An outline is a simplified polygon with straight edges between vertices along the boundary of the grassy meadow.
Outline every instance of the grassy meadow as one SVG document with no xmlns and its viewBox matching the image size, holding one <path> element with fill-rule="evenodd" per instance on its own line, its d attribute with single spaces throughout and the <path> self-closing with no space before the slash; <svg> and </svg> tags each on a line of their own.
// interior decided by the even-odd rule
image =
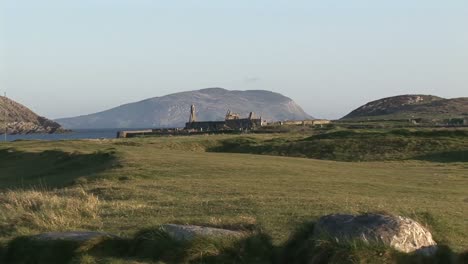
<svg viewBox="0 0 468 264">
<path fill-rule="evenodd" d="M 297 229 L 324 215 L 335 213 L 386 212 L 409 216 L 422 222 L 432 231 L 437 242 L 456 252 L 465 252 L 468 248 L 468 133 L 464 131 L 324 131 L 313 134 L 222 135 L 184 137 L 153 137 L 109 140 L 43 141 L 19 141 L 0 144 L 0 249 L 0 256 L 7 251 L 7 245 L 16 238 L 48 231 L 89 230 L 107 232 L 130 238 L 165 223 L 196 224 L 245 230 L 256 230 L 270 239 L 273 247 L 286 245 Z M 82 263 L 128 263 L 156 263 L 155 258 L 111 256 L 97 258 L 83 253 L 75 261 Z M 235 263 L 249 263 L 246 258 Z M 199 259 L 195 263 L 205 263 Z"/>
</svg>

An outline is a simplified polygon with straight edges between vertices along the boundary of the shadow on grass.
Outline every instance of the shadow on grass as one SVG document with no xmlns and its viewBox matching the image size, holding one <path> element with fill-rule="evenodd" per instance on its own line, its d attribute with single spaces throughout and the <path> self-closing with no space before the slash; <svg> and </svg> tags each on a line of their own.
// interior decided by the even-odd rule
<svg viewBox="0 0 468 264">
<path fill-rule="evenodd" d="M 338 263 L 399 263 L 403 264 L 418 263 L 427 263 L 431 264 L 442 263 L 454 264 L 463 263 L 468 259 L 468 252 L 456 255 L 450 248 L 441 245 L 435 255 L 429 257 L 418 254 L 404 254 L 387 247 L 375 245 L 366 245 L 362 243 L 341 244 L 331 241 L 313 240 L 314 223 L 305 223 L 296 230 L 287 242 L 279 246 L 274 246 L 270 236 L 260 231 L 255 231 L 241 238 L 199 238 L 189 241 L 181 241 L 172 239 L 164 230 L 159 227 L 142 230 L 133 237 L 126 239 L 108 237 L 92 240 L 82 243 L 66 241 L 39 241 L 25 237 L 16 238 L 5 247 L 0 249 L 0 263 L 83 263 L 99 263 L 103 260 L 110 259 L 125 262 L 131 261 L 173 263 L 230 263 L 315 264 Z"/>
<path fill-rule="evenodd" d="M 468 150 L 463 150 L 459 151 L 454 151 L 444 152 L 434 153 L 416 157 L 414 159 L 418 160 L 434 162 L 448 163 L 453 162 L 468 162 Z"/>
<path fill-rule="evenodd" d="M 208 152 L 235 153 L 244 153 L 259 154 L 266 153 L 271 151 L 270 147 L 263 144 L 261 140 L 249 137 L 242 137 L 240 138 L 236 138 L 221 140 L 220 145 L 208 148 L 207 149 Z"/>
<path fill-rule="evenodd" d="M 96 174 L 112 167 L 117 160 L 113 152 L 97 152 L 86 154 L 76 152 L 72 153 L 55 150 L 49 150 L 41 152 L 24 152 L 11 149 L 0 149 L 0 189 L 30 188 L 39 186 L 42 187 L 61 187 L 78 182 L 86 177 L 92 176 Z"/>
<path fill-rule="evenodd" d="M 160 229 L 149 229 L 138 233 L 135 237 L 133 243 L 133 247 L 130 255 L 135 258 L 145 260 L 150 260 L 163 261 L 167 263 L 265 263 L 272 263 L 274 250 L 271 239 L 268 235 L 259 232 L 251 234 L 242 238 L 203 238 L 201 237 L 191 241 L 179 241 L 173 239 Z"/>
<path fill-rule="evenodd" d="M 132 238 L 127 239 L 113 238 L 109 237 L 90 240 L 85 242 L 61 241 L 38 241 L 28 237 L 19 237 L 11 241 L 3 250 L 3 256 L 0 254 L 0 263 L 51 263 L 81 263 L 80 259 L 86 257 L 88 261 L 93 260 L 91 264 L 103 259 L 117 259 L 125 261 L 132 261 L 175 263 L 273 263 L 273 245 L 269 236 L 261 233 L 255 233 L 240 239 L 226 238 L 198 238 L 191 241 L 180 241 L 172 238 L 159 227 L 158 228 L 142 230 Z"/>
<path fill-rule="evenodd" d="M 418 138 L 431 138 L 435 139 L 440 138 L 466 138 L 468 135 L 468 131 L 460 130 L 422 130 L 400 129 L 396 129 L 392 130 L 389 130 L 377 132 L 378 131 L 360 130 L 343 130 L 320 134 L 312 136 L 305 140 L 328 139 L 344 139 L 357 138 L 362 139 L 378 137 L 386 137 L 390 136 L 397 137 L 402 137 L 409 138 L 407 137 Z"/>
<path fill-rule="evenodd" d="M 4 251 L 3 259 L 0 258 L 0 263 L 36 263 L 40 264 L 45 263 L 55 264 L 64 263 L 69 263 L 80 258 L 82 255 L 89 254 L 97 257 L 106 256 L 110 256 L 118 258 L 125 257 L 127 249 L 130 245 L 129 241 L 124 239 L 108 238 L 101 238 L 90 240 L 85 242 L 81 242 L 61 240 L 39 241 L 29 237 L 18 237 L 9 243 Z"/>
</svg>

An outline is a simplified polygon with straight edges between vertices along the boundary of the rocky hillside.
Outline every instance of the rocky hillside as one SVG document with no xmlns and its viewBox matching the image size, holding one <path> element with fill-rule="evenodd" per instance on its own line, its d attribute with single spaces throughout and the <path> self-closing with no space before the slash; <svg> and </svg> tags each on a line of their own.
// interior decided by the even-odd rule
<svg viewBox="0 0 468 264">
<path fill-rule="evenodd" d="M 430 95 L 402 95 L 398 96 L 390 97 L 370 102 L 356 109 L 341 119 L 397 119 L 420 118 L 436 119 L 457 118 L 468 118 L 468 97 L 448 99 Z"/>
<path fill-rule="evenodd" d="M 53 121 L 41 116 L 39 116 L 32 111 L 26 107 L 10 99 L 0 96 L 0 133 L 4 133 L 5 129 L 4 121 L 5 117 L 5 110 L 7 114 L 7 125 L 8 127 L 7 132 L 10 134 L 19 134 L 42 133 L 57 133 L 66 131 L 59 124 Z"/>
<path fill-rule="evenodd" d="M 197 120 L 223 120 L 228 109 L 247 117 L 248 113 L 252 111 L 268 120 L 299 120 L 312 118 L 305 113 L 299 105 L 289 98 L 277 93 L 259 90 L 243 91 L 231 91 L 220 88 L 209 88 L 200 90 L 177 93 L 161 97 L 157 97 L 134 103 L 126 104 L 103 112 L 82 116 L 55 120 L 66 128 L 139 128 L 162 127 L 183 127 L 189 119 L 189 113 L 190 105 L 196 105 L 197 115 Z"/>
</svg>

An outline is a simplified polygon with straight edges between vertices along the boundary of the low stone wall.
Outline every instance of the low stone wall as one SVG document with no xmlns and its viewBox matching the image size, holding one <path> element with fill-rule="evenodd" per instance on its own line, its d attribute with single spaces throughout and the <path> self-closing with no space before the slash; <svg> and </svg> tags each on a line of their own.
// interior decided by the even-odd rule
<svg viewBox="0 0 468 264">
<path fill-rule="evenodd" d="M 329 124 L 332 122 L 329 120 L 322 120 L 316 119 L 318 120 L 298 120 L 286 121 L 282 121 L 278 122 L 279 125 L 320 125 Z M 277 124 L 276 123 L 272 123 L 275 124 Z"/>
<path fill-rule="evenodd" d="M 228 128 L 236 130 L 253 129 L 257 128 L 262 126 L 262 120 L 260 119 L 230 119 L 225 121 Z"/>
<path fill-rule="evenodd" d="M 138 136 L 149 134 L 150 134 L 154 131 L 152 130 L 139 130 L 135 131 L 121 131 L 117 132 L 117 138 L 126 138 Z"/>
<path fill-rule="evenodd" d="M 224 121 L 202 121 L 200 122 L 192 122 L 186 123 L 185 129 L 189 130 L 191 129 L 201 131 L 214 131 L 226 129 L 226 122 Z"/>
</svg>

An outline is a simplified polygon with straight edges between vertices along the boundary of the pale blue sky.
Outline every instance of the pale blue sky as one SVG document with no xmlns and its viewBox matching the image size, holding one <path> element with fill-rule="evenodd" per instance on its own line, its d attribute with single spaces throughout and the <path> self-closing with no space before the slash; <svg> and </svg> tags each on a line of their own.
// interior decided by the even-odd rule
<svg viewBox="0 0 468 264">
<path fill-rule="evenodd" d="M 468 0 L 397 0 L 387 1 L 365 0 L 282 1 L 268 0 L 203 1 L 151 0 L 80 0 L 74 1 L 56 0 L 0 0 L 0 91 L 7 90 L 10 96 L 41 114 L 53 118 L 73 116 L 95 112 L 125 103 L 176 92 L 217 86 L 235 90 L 264 89 L 282 93 L 294 99 L 309 113 L 317 117 L 338 118 L 367 101 L 393 95 L 413 93 L 433 94 L 445 97 L 468 96 Z"/>
</svg>

